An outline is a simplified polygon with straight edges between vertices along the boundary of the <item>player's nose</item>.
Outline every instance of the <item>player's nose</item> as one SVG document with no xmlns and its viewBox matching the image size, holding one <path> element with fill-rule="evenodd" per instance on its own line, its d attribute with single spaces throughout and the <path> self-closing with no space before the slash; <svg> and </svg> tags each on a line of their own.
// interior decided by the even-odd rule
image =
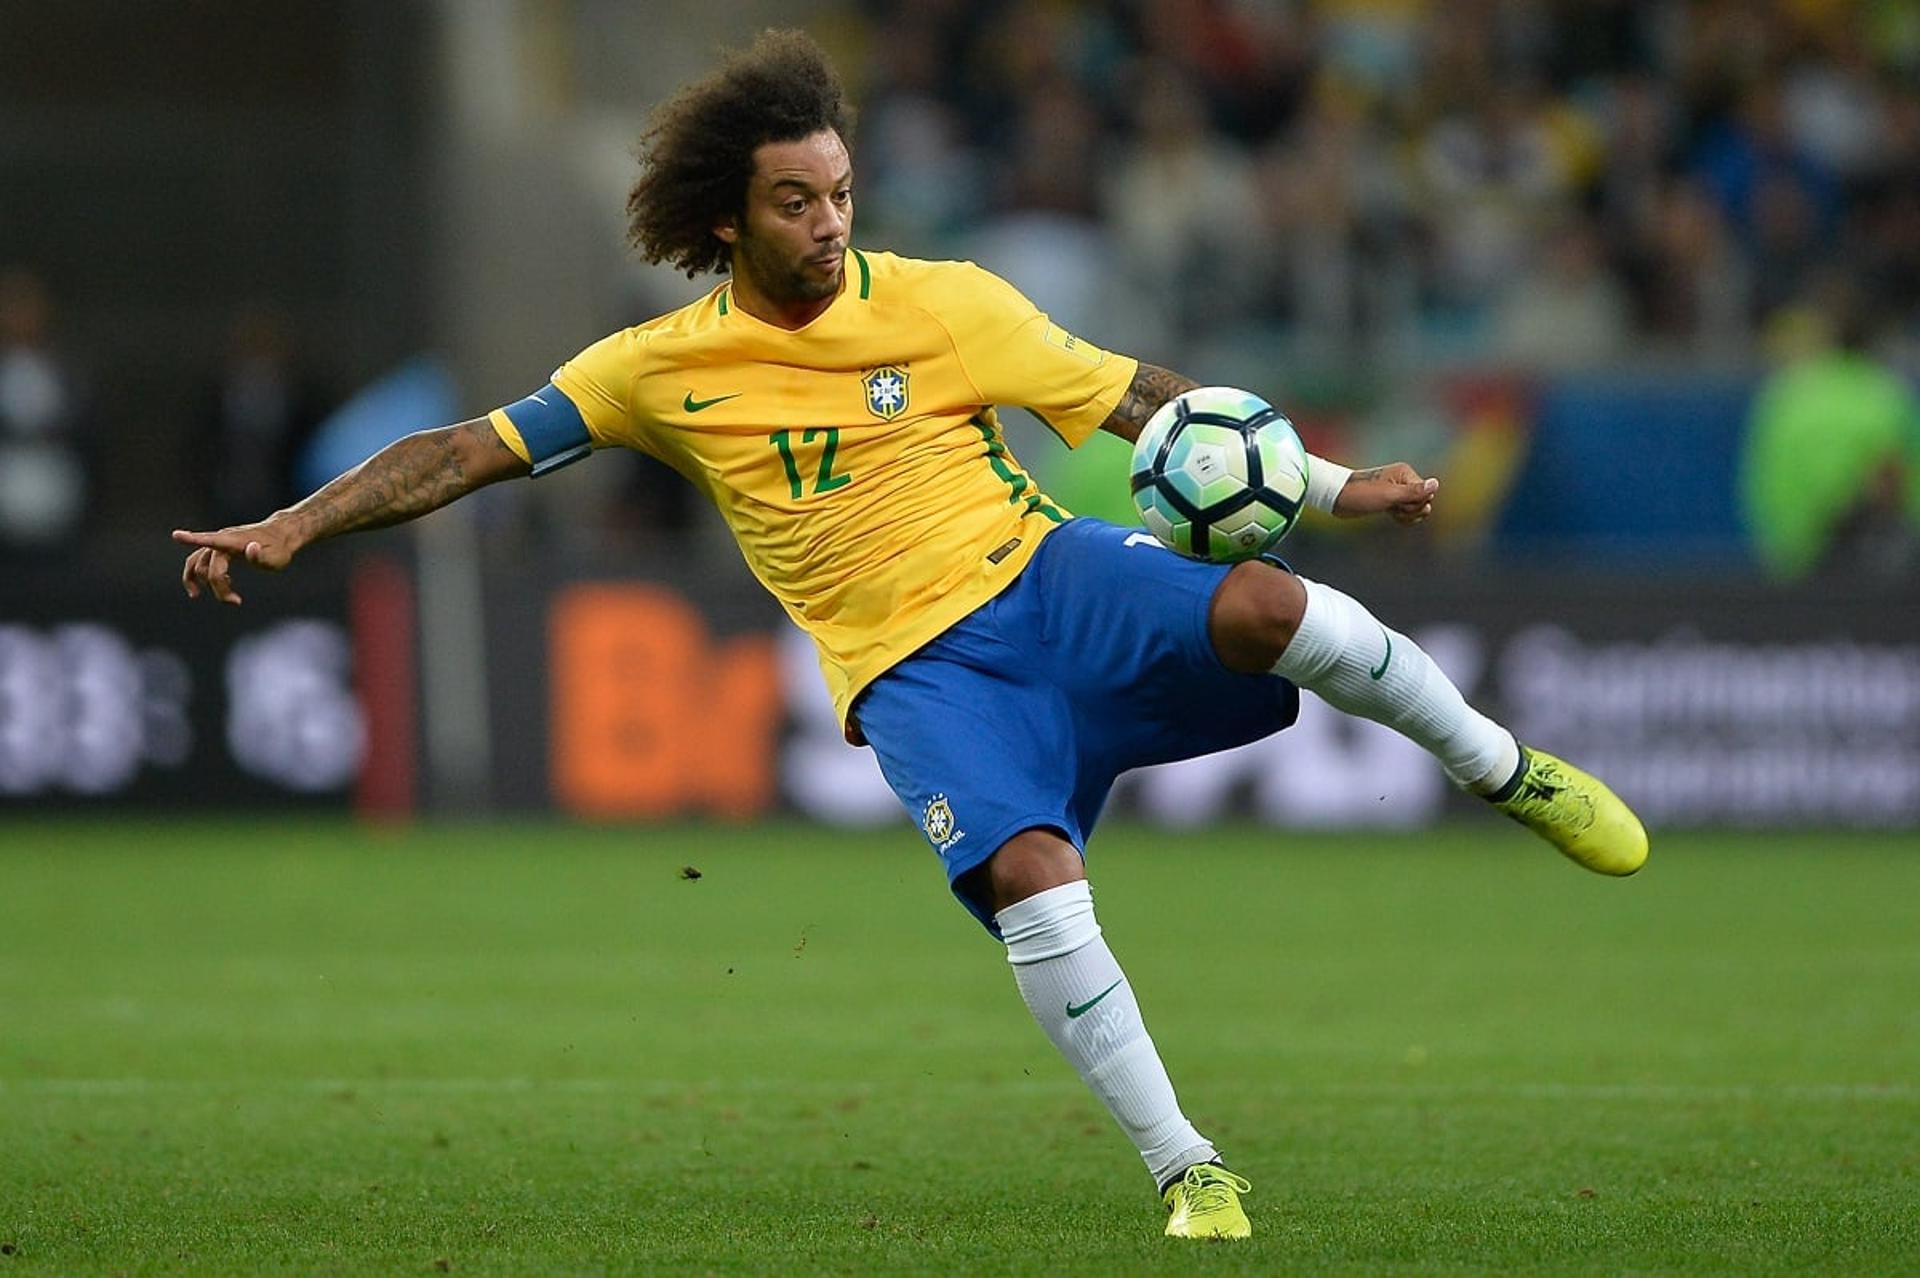
<svg viewBox="0 0 1920 1278">
<path fill-rule="evenodd" d="M 816 242 L 827 243 L 844 238 L 848 228 L 849 217 L 845 211 L 827 204 L 822 210 L 821 215 L 814 225 L 813 232 Z"/>
</svg>

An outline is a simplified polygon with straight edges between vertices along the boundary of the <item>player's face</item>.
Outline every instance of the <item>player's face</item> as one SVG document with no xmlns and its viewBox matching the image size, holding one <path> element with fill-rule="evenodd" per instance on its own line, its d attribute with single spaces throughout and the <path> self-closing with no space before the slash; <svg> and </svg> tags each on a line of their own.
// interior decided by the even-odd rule
<svg viewBox="0 0 1920 1278">
<path fill-rule="evenodd" d="M 717 236 L 734 247 L 734 270 L 750 276 L 753 287 L 778 305 L 831 299 L 841 287 L 853 212 L 850 159 L 841 138 L 829 129 L 797 141 L 764 144 L 755 152 L 756 168 L 749 182 L 745 215 L 714 228 Z"/>
</svg>

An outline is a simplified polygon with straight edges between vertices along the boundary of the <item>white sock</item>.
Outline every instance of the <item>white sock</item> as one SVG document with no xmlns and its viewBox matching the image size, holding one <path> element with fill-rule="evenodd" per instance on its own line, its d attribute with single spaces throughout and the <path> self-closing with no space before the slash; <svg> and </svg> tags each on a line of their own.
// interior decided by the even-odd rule
<svg viewBox="0 0 1920 1278">
<path fill-rule="evenodd" d="M 1390 726 L 1435 755 L 1454 783 L 1479 793 L 1491 793 L 1509 780 L 1519 766 L 1519 746 L 1510 732 L 1472 708 L 1428 654 L 1407 637 L 1382 625 L 1364 606 L 1337 589 L 1301 577 L 1308 598 L 1300 627 L 1272 670 L 1344 712 Z"/>
<path fill-rule="evenodd" d="M 1132 1140 L 1159 1186 L 1193 1164 L 1214 1160 L 1218 1153 L 1182 1115 L 1167 1073 L 1148 1034 L 1131 986 L 1101 935 L 1088 883 L 1080 881 L 1049 889 L 998 912 L 995 919 L 1003 935 L 1020 993 L 1043 1030 Z"/>
</svg>

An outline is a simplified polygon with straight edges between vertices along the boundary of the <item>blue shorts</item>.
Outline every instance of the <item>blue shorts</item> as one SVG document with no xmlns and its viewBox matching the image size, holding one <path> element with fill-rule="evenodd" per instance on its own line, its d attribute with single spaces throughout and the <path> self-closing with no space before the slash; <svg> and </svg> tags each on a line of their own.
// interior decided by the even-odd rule
<svg viewBox="0 0 1920 1278">
<path fill-rule="evenodd" d="M 1299 698 L 1293 685 L 1273 675 L 1239 675 L 1224 668 L 1208 635 L 1211 600 L 1230 569 L 1180 557 L 1141 532 L 1079 517 L 1049 533 L 1031 562 L 1005 590 L 868 685 L 853 710 L 889 784 L 942 859 L 954 894 L 997 936 L 989 901 L 975 899 L 962 878 L 1023 829 L 1053 828 L 1082 851 L 1116 778 L 1127 769 L 1203 755 L 1260 739 L 1293 723 Z"/>
</svg>

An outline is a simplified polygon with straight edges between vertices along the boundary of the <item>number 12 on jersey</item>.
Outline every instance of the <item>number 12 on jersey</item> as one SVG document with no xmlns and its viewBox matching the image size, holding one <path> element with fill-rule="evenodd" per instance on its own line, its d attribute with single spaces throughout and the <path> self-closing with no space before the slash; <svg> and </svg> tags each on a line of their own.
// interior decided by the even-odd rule
<svg viewBox="0 0 1920 1278">
<path fill-rule="evenodd" d="M 799 499 L 806 495 L 819 495 L 844 486 L 852 480 L 849 473 L 832 473 L 841 431 L 836 427 L 805 428 L 801 435 L 801 446 L 813 444 L 817 436 L 825 438 L 810 493 L 804 493 L 802 475 L 791 438 L 793 432 L 787 428 L 776 431 L 769 436 L 769 442 L 778 450 L 790 487 L 791 497 Z"/>
</svg>

